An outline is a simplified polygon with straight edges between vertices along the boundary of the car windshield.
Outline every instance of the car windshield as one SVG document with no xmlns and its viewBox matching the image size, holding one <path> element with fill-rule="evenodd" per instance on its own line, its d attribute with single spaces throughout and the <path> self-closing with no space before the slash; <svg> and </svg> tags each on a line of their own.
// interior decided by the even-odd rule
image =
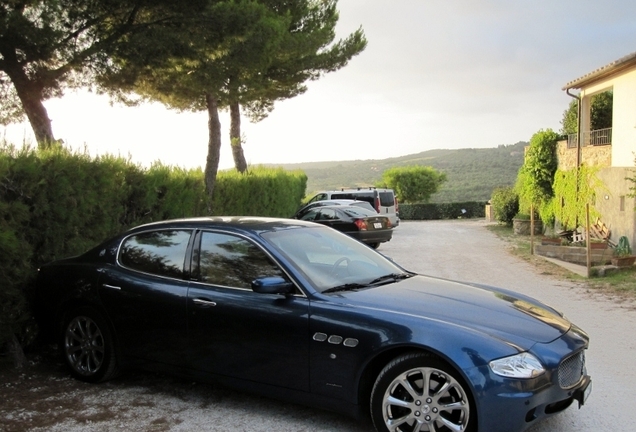
<svg viewBox="0 0 636 432">
<path fill-rule="evenodd" d="M 365 288 L 371 284 L 388 283 L 410 275 L 394 263 L 369 247 L 358 241 L 333 229 L 317 225 L 313 227 L 297 227 L 293 229 L 264 233 L 263 238 L 284 255 L 299 271 L 305 275 L 315 289 L 320 292 Z"/>
</svg>

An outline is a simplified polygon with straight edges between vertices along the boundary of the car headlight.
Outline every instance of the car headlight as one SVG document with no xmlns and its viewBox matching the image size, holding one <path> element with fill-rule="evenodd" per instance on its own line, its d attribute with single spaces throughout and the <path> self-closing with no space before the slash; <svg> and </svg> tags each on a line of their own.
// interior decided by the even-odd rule
<svg viewBox="0 0 636 432">
<path fill-rule="evenodd" d="M 491 361 L 489 365 L 492 371 L 496 374 L 505 377 L 527 379 L 536 377 L 544 373 L 545 369 L 538 359 L 532 354 L 526 352 L 512 356 Z"/>
</svg>

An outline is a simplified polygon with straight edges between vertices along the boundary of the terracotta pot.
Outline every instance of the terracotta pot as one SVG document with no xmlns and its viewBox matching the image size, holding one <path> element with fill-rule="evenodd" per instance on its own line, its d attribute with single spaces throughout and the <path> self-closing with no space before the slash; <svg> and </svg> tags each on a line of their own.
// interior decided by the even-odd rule
<svg viewBox="0 0 636 432">
<path fill-rule="evenodd" d="M 591 242 L 590 245 L 591 249 L 607 249 L 607 247 L 608 247 L 606 242 Z"/>
<path fill-rule="evenodd" d="M 625 257 L 612 257 L 611 260 L 612 265 L 619 267 L 628 267 L 633 266 L 635 261 L 636 261 L 636 256 L 629 256 Z"/>
</svg>

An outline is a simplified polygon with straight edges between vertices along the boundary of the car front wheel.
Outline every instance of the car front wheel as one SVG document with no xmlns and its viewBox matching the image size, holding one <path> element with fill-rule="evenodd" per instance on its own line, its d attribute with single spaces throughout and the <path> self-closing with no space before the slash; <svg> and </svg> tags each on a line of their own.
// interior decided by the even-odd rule
<svg viewBox="0 0 636 432">
<path fill-rule="evenodd" d="M 465 387 L 446 363 L 427 353 L 410 353 L 397 358 L 387 365 L 379 375 L 374 386 L 371 397 L 371 412 L 374 425 L 378 431 L 402 432 L 420 431 L 441 432 L 461 431 L 466 432 L 474 430 L 475 416 L 470 414 L 472 405 Z"/>
<path fill-rule="evenodd" d="M 112 334 L 105 320 L 100 313 L 90 307 L 81 307 L 69 314 L 65 324 L 62 339 L 62 349 L 65 362 L 70 367 L 72 375 L 77 379 L 88 382 L 98 382 L 107 380 L 115 376 L 117 372 L 117 364 Z"/>
</svg>

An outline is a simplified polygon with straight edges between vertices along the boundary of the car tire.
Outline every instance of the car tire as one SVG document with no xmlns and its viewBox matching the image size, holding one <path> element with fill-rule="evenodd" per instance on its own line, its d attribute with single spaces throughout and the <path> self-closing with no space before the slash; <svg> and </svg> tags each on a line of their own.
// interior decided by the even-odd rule
<svg viewBox="0 0 636 432">
<path fill-rule="evenodd" d="M 371 417 L 378 432 L 403 432 L 417 430 L 444 432 L 456 431 L 469 432 L 475 430 L 476 416 L 471 397 L 464 382 L 450 366 L 434 355 L 427 353 L 409 353 L 393 359 L 378 375 L 371 394 Z"/>
<path fill-rule="evenodd" d="M 368 245 L 370 246 L 370 247 L 377 250 L 379 248 L 380 244 L 381 243 L 373 243 Z"/>
<path fill-rule="evenodd" d="M 73 376 L 81 381 L 97 383 L 111 379 L 118 373 L 118 364 L 113 336 L 107 323 L 101 313 L 90 307 L 79 307 L 68 314 L 63 326 L 63 331 L 61 344 L 62 354 L 65 362 L 70 369 Z"/>
</svg>

